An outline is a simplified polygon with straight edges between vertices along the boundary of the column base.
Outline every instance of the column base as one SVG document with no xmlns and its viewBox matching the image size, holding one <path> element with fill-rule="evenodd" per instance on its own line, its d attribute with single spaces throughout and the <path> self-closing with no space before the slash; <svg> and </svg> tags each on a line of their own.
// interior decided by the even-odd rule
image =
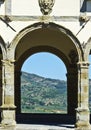
<svg viewBox="0 0 91 130">
<path fill-rule="evenodd" d="M 3 110 L 2 113 L 2 118 L 1 125 L 4 126 L 15 126 L 16 125 L 15 116 L 15 111 L 13 110 Z"/>
<path fill-rule="evenodd" d="M 89 116 L 90 112 L 89 114 L 89 109 L 86 108 L 86 109 L 79 107 L 81 108 L 77 108 L 76 111 L 77 112 L 76 115 L 77 113 L 76 120 L 76 125 L 75 123 L 76 130 L 91 130 L 91 126 L 89 122 L 90 118 Z"/>
<path fill-rule="evenodd" d="M 13 127 L 11 126 L 16 126 L 16 122 L 13 120 L 4 119 L 3 121 L 2 119 L 1 126 L 2 127 L 9 127 L 7 126 L 11 127 L 9 126 Z"/>
<path fill-rule="evenodd" d="M 11 104 L 4 104 L 0 107 L 2 112 L 1 113 L 1 125 L 2 127 L 7 126 L 15 126 L 16 125 L 15 116 L 15 108 L 17 107 Z"/>
<path fill-rule="evenodd" d="M 75 125 L 75 130 L 91 130 L 91 126 L 90 123 L 89 123 L 85 121 L 86 122 L 80 121 L 78 121 Z"/>
</svg>

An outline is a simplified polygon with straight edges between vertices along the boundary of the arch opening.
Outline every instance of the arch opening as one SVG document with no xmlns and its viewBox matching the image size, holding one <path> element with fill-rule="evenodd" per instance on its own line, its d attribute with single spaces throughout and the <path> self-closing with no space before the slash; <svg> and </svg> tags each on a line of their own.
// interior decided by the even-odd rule
<svg viewBox="0 0 91 130">
<path fill-rule="evenodd" d="M 21 81 L 21 113 L 58 113 L 62 114 L 67 113 L 67 88 L 66 69 L 64 64 L 60 58 L 53 54 L 48 52 L 38 52 L 40 53 L 36 53 L 29 57 L 24 63 L 21 70 L 22 70 Z"/>
</svg>

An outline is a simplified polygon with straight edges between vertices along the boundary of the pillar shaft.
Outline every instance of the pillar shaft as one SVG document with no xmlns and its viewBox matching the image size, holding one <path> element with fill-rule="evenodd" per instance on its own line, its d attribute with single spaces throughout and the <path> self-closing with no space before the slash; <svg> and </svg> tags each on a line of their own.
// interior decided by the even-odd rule
<svg viewBox="0 0 91 130">
<path fill-rule="evenodd" d="M 79 63 L 78 64 L 78 108 L 76 110 L 76 127 L 81 129 L 82 127 L 82 129 L 86 127 L 87 130 L 90 126 L 89 119 L 90 121 L 89 112 L 89 80 L 88 71 L 89 63 L 85 62 L 81 62 Z"/>
<path fill-rule="evenodd" d="M 3 66 L 2 76 L 3 82 L 2 99 L 3 99 L 1 108 L 2 110 L 2 125 L 14 125 L 16 124 L 15 119 L 15 108 L 16 108 L 14 104 L 14 61 L 7 60 L 3 60 L 2 62 Z"/>
</svg>

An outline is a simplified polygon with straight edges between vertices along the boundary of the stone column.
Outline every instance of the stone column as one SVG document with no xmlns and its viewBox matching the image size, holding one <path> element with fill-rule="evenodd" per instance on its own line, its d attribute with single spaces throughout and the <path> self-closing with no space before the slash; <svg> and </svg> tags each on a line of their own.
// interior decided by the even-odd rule
<svg viewBox="0 0 91 130">
<path fill-rule="evenodd" d="M 15 117 L 15 108 L 16 108 L 14 104 L 14 61 L 13 61 L 6 59 L 7 60 L 3 60 L 2 63 L 2 77 L 3 83 L 2 98 L 2 104 L 1 108 L 2 110 L 2 114 L 1 118 L 2 118 L 1 124 L 4 125 L 14 125 L 16 124 Z"/>
<path fill-rule="evenodd" d="M 90 126 L 89 120 L 90 121 L 89 113 L 90 115 L 89 110 L 89 78 L 88 73 L 89 63 L 87 62 L 79 62 L 78 65 L 78 108 L 76 110 L 76 125 L 77 129 L 83 130 L 84 129 L 89 130 L 91 129 Z"/>
</svg>

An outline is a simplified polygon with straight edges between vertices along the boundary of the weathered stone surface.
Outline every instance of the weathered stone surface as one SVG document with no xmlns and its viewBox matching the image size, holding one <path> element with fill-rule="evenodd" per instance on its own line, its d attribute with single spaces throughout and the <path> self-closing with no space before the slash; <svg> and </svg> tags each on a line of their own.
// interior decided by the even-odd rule
<svg viewBox="0 0 91 130">
<path fill-rule="evenodd" d="M 20 3 L 19 8 L 15 0 L 1 0 L 0 3 L 0 84 L 1 86 L 0 91 L 0 95 L 2 95 L 0 103 L 1 107 L 1 120 L 2 126 L 0 129 L 13 130 L 23 130 L 27 129 L 38 130 L 36 129 L 45 130 L 50 130 L 69 129 L 65 127 L 64 128 L 53 126 L 55 127 L 49 126 L 36 126 L 31 125 L 26 127 L 25 125 L 18 125 L 15 127 L 9 127 L 15 125 L 16 125 L 16 118 L 15 120 L 16 112 L 20 114 L 20 74 L 16 73 L 21 71 L 21 67 L 25 60 L 29 56 L 38 52 L 48 52 L 52 53 L 56 55 L 61 59 L 62 59 L 66 67 L 67 71 L 67 83 L 68 111 L 68 115 L 76 115 L 76 122 L 75 127 L 80 130 L 86 130 L 90 129 L 90 124 L 89 102 L 89 76 L 88 72 L 89 68 L 89 60 L 88 58 L 91 53 L 91 20 L 90 22 L 91 14 L 88 17 L 86 10 L 84 12 L 80 12 L 84 5 L 84 0 L 78 1 L 80 0 L 72 1 L 74 0 L 66 1 L 67 5 L 64 0 L 59 6 L 58 4 L 54 10 L 55 13 L 55 10 L 59 12 L 59 15 L 51 16 L 48 15 L 52 12 L 52 8 L 54 5 L 55 0 L 39 0 L 40 9 L 44 16 L 37 15 L 31 16 L 26 14 L 25 17 L 21 11 L 22 5 L 27 11 L 28 1 L 29 3 L 29 8 L 31 5 L 31 1 L 33 2 L 35 0 L 30 0 L 24 1 Z M 15 10 L 15 14 L 20 11 L 22 15 L 13 15 Z M 65 8 L 57 8 L 58 6 L 63 7 L 63 3 Z M 78 16 L 87 16 L 83 18 Z M 31 9 L 27 12 L 31 13 Z M 37 4 L 35 7 L 39 7 Z M 66 13 L 65 10 L 67 15 L 62 15 Z M 75 9 L 75 4 L 77 5 Z M 25 2 L 26 6 L 23 2 Z M 18 107 L 17 111 L 16 107 Z M 12 3 L 15 2 L 16 4 Z"/>
</svg>

